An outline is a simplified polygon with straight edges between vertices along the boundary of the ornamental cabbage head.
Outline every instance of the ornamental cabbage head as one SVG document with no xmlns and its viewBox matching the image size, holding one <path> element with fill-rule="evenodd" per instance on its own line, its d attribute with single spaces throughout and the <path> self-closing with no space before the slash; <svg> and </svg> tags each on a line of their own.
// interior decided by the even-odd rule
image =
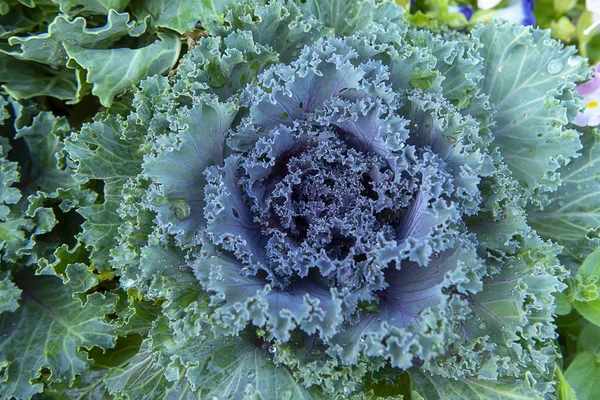
<svg viewBox="0 0 600 400">
<path fill-rule="evenodd" d="M 292 398 L 378 395 L 387 381 L 399 394 L 407 381 L 414 395 L 426 398 L 501 398 L 506 392 L 534 399 L 552 392 L 556 352 L 552 293 L 563 288 L 558 246 L 543 240 L 527 223 L 526 207 L 541 207 L 561 181 L 557 170 L 576 156 L 581 145 L 578 132 L 569 128 L 580 107 L 572 89 L 588 74 L 585 64 L 543 31 L 498 22 L 475 28 L 473 32 L 436 34 L 411 28 L 402 19 L 402 10 L 390 3 L 273 1 L 261 6 L 246 1 L 225 13 L 225 24 L 206 26 L 211 36 L 201 39 L 182 60 L 174 77 L 154 77 L 142 83 L 126 116 L 106 115 L 83 127 L 66 145 L 84 180 L 104 179 L 105 203 L 84 208 L 84 234 L 93 260 L 109 262 L 119 275 L 121 287 L 162 303 L 162 310 L 143 345 L 169 390 L 225 398 L 281 398 L 274 394 L 288 384 Z M 103 157 L 118 167 L 121 148 L 138 149 L 128 157 L 139 162 L 105 173 L 91 167 Z M 113 225 L 112 238 L 93 219 L 102 208 Z M 114 392 L 131 394 L 131 386 L 112 380 Z M 108 253 L 104 251 L 115 237 L 117 245 Z"/>
</svg>

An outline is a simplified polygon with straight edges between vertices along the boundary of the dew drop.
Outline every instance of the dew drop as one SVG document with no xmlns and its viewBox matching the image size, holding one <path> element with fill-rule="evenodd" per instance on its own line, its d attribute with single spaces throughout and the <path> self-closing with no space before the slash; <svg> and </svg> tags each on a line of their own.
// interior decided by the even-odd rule
<svg viewBox="0 0 600 400">
<path fill-rule="evenodd" d="M 292 391 L 289 390 L 279 391 L 279 399 L 284 400 L 291 400 L 293 396 L 293 395 Z"/>
<path fill-rule="evenodd" d="M 188 218 L 190 215 L 191 210 L 187 202 L 183 201 L 179 201 L 177 202 L 172 204 L 170 208 L 175 214 L 178 219 L 182 221 Z"/>
<path fill-rule="evenodd" d="M 487 328 L 487 324 L 483 321 L 482 320 L 479 324 L 479 328 L 483 330 L 485 330 Z"/>
<path fill-rule="evenodd" d="M 251 395 L 253 393 L 254 389 L 253 385 L 249 383 L 250 384 L 247 384 L 244 390 L 244 394 L 247 395 Z"/>
<path fill-rule="evenodd" d="M 270 346 L 268 350 L 270 352 L 268 353 L 275 354 L 277 350 L 278 349 L 274 346 Z"/>
<path fill-rule="evenodd" d="M 569 57 L 567 62 L 569 66 L 574 67 L 580 65 L 583 60 L 583 58 L 579 56 L 575 56 L 575 55 Z"/>
<path fill-rule="evenodd" d="M 127 279 L 121 279 L 120 281 L 120 285 L 125 288 L 127 288 L 133 286 L 135 282 L 134 280 L 130 278 L 125 278 Z"/>
<path fill-rule="evenodd" d="M 563 66 L 562 62 L 558 59 L 552 59 L 548 64 L 547 68 L 547 72 L 554 75 L 560 73 L 563 67 Z"/>
</svg>

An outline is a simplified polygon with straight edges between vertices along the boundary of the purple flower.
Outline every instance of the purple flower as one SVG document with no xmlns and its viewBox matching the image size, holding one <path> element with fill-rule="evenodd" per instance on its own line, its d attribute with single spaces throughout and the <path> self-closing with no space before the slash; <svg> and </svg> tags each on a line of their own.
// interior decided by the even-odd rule
<svg viewBox="0 0 600 400">
<path fill-rule="evenodd" d="M 535 16 L 533 12 L 534 5 L 533 0 L 518 0 L 516 1 L 511 1 L 510 5 L 504 8 L 499 9 L 496 15 L 498 17 L 516 23 L 527 26 L 528 25 L 535 26 Z"/>
<path fill-rule="evenodd" d="M 458 12 L 462 13 L 466 18 L 468 20 L 470 20 L 474 13 L 474 12 L 471 6 L 456 6 L 450 5 L 448 8 L 449 11 L 453 13 Z"/>
<path fill-rule="evenodd" d="M 583 104 L 586 108 L 575 119 L 574 123 L 579 126 L 596 126 L 600 124 L 600 63 L 598 63 L 595 69 L 593 77 L 591 80 L 579 86 L 575 89 L 576 93 L 583 97 Z"/>
<path fill-rule="evenodd" d="M 522 25 L 535 25 L 535 15 L 533 14 L 534 4 L 533 0 L 511 0 L 508 6 L 496 10 L 489 10 L 499 4 L 500 0 L 478 0 L 478 8 L 481 10 L 488 10 L 492 17 L 508 20 L 508 21 Z M 487 12 L 485 16 L 490 16 Z"/>
</svg>

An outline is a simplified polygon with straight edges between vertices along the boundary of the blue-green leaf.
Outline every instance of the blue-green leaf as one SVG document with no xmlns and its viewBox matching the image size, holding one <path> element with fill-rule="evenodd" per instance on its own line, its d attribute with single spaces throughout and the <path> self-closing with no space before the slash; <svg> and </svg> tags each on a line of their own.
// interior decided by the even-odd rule
<svg viewBox="0 0 600 400">
<path fill-rule="evenodd" d="M 181 45 L 179 38 L 175 35 L 167 33 L 159 33 L 156 41 L 148 46 L 137 49 L 120 48 L 116 49 L 87 49 L 67 43 L 63 44 L 70 60 L 76 63 L 71 65 L 78 65 L 87 70 L 87 81 L 93 85 L 92 93 L 100 98 L 100 102 L 107 107 L 111 105 L 115 96 L 120 94 L 138 84 L 146 77 L 166 72 L 174 65 L 178 58 Z"/>
<path fill-rule="evenodd" d="M 35 381 L 45 369 L 50 373 L 49 382 L 71 381 L 78 374 L 86 374 L 91 363 L 82 347 L 89 348 L 97 346 L 106 350 L 114 345 L 116 337 L 113 332 L 113 326 L 105 321 L 105 315 L 114 311 L 114 297 L 110 294 L 106 296 L 97 293 L 87 296 L 85 304 L 72 297 L 73 291 L 81 291 L 80 283 L 86 281 L 90 273 L 84 265 L 74 264 L 68 268 L 64 284 L 59 278 L 50 276 L 33 276 L 27 272 L 15 275 L 14 282 L 22 292 L 22 297 L 19 312 L 0 314 L 0 365 L 6 368 L 0 382 L 0 396 L 8 398 L 29 398 L 42 390 L 43 384 Z"/>
<path fill-rule="evenodd" d="M 579 106 L 579 100 L 574 98 L 575 81 L 584 80 L 588 75 L 587 67 L 580 58 L 574 58 L 575 47 L 563 48 L 558 41 L 551 40 L 549 31 L 536 30 L 507 23 L 495 23 L 488 25 L 479 25 L 472 34 L 484 44 L 479 54 L 485 58 L 483 87 L 495 110 L 493 116 L 496 124 L 492 129 L 495 144 L 500 150 L 513 175 L 531 195 L 537 187 L 542 191 L 555 190 L 560 184 L 560 178 L 556 171 L 576 155 L 581 146 L 577 131 L 565 128 L 569 122 L 573 121 Z"/>
<path fill-rule="evenodd" d="M 598 199 L 600 195 L 600 137 L 596 129 L 591 129 L 584 132 L 583 139 L 583 155 L 559 170 L 563 182 L 556 192 L 549 194 L 550 203 L 539 209 L 529 208 L 528 219 L 531 225 L 544 237 L 552 239 L 564 247 L 563 254 L 567 254 L 577 260 L 581 260 L 591 251 L 600 246 L 600 203 Z"/>
</svg>

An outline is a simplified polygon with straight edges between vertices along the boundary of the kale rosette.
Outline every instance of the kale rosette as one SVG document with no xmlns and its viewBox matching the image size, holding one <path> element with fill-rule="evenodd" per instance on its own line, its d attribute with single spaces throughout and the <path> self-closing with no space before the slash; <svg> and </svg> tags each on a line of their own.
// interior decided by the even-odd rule
<svg viewBox="0 0 600 400">
<path fill-rule="evenodd" d="M 561 248 L 543 239 L 527 224 L 527 207 L 540 207 L 561 183 L 559 171 L 581 148 L 578 132 L 569 128 L 581 104 L 571 89 L 588 74 L 585 64 L 543 31 L 501 23 L 478 27 L 471 33 L 436 34 L 411 28 L 403 21 L 401 9 L 390 3 L 301 2 L 272 1 L 265 6 L 247 2 L 225 12 L 225 22 L 205 27 L 209 34 L 184 56 L 173 77 L 154 77 L 143 82 L 133 99 L 130 113 L 101 115 L 68 140 L 66 146 L 84 182 L 104 181 L 104 202 L 79 209 L 87 219 L 82 236 L 96 265 L 110 265 L 131 297 L 159 302 L 161 309 L 142 343 L 142 350 L 120 376 L 108 377 L 109 390 L 134 397 L 141 394 L 135 372 L 145 361 L 169 393 L 210 398 L 330 398 L 337 395 L 370 396 L 409 393 L 426 398 L 504 398 L 509 394 L 535 398 L 552 392 L 556 358 L 553 293 L 562 289 L 564 271 L 557 258 Z M 334 4 L 343 8 L 344 19 L 334 12 Z M 96 169 L 103 159 L 111 168 Z"/>
</svg>

